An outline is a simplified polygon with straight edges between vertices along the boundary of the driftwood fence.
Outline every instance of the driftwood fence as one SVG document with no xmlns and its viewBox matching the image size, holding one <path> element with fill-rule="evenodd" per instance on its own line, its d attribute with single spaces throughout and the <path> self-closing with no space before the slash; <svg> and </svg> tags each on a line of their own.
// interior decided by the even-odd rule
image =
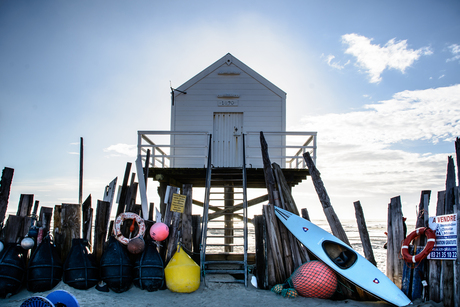
<svg viewBox="0 0 460 307">
<path fill-rule="evenodd" d="M 275 217 L 273 210 L 274 204 L 294 213 L 300 214 L 290 193 L 290 189 L 282 184 L 283 180 L 282 172 L 276 164 L 271 165 L 268 154 L 268 146 L 261 131 L 261 146 L 269 204 L 264 206 L 262 216 L 255 216 L 254 220 L 256 236 L 256 259 L 258 286 L 267 289 L 278 283 L 283 283 L 301 263 L 312 257 L 295 239 L 290 237 L 284 226 Z M 428 283 L 423 292 L 424 298 L 437 302 L 442 302 L 446 306 L 459 306 L 460 291 L 459 278 L 460 277 L 458 253 L 457 259 L 453 261 L 430 260 L 425 263 L 425 278 L 421 278 L 418 272 L 422 268 L 406 268 L 410 274 L 404 281 L 411 283 L 410 291 L 414 291 L 416 282 L 420 282 L 423 288 L 422 280 Z M 401 201 L 399 196 L 391 199 L 388 206 L 387 245 L 387 276 L 399 287 L 403 287 L 403 279 L 404 261 L 401 255 L 401 244 L 407 233 L 403 217 Z M 347 244 L 350 244 L 341 224 L 332 206 L 318 170 L 307 151 L 304 156 L 310 175 L 324 212 L 333 234 Z M 446 184 L 446 191 L 438 192 L 436 215 L 456 214 L 458 219 L 460 189 L 455 182 L 455 171 L 452 157 L 449 157 Z M 360 201 L 355 201 L 354 205 L 357 224 L 363 248 L 364 257 L 376 266 L 376 264 Z M 422 191 L 417 217 L 416 227 L 428 227 L 428 208 L 431 191 Z M 345 286 L 343 290 L 346 297 L 363 300 L 371 299 L 369 295 L 349 284 L 339 277 L 340 284 Z M 458 138 L 455 143 L 457 162 L 457 167 L 460 163 L 460 142 Z M 422 238 L 415 241 L 421 251 L 426 243 Z M 302 217 L 309 219 L 307 209 L 302 209 Z M 460 234 L 460 223 L 457 223 L 457 234 Z M 407 295 L 413 300 L 412 293 L 406 291 Z M 460 183 L 460 169 L 456 174 Z"/>
<path fill-rule="evenodd" d="M 431 300 L 438 303 L 442 302 L 444 306 L 459 306 L 460 290 L 460 268 L 458 254 L 460 227 L 458 220 L 460 207 L 459 200 L 460 188 L 456 182 L 460 182 L 460 172 L 458 168 L 456 177 L 454 159 L 449 155 L 447 164 L 446 189 L 437 193 L 436 210 L 436 216 L 453 214 L 457 221 L 457 260 L 441 260 L 427 259 L 415 265 L 405 264 L 400 254 L 401 244 L 405 237 L 401 201 L 399 196 L 392 198 L 388 208 L 388 232 L 387 267 L 387 276 L 399 287 L 403 281 L 405 291 L 411 299 L 421 298 Z M 429 207 L 431 191 L 422 191 L 418 208 L 416 227 L 429 227 Z M 425 237 L 414 240 L 414 247 L 408 249 L 417 255 L 426 244 Z M 457 168 L 460 164 L 460 139 L 456 138 L 455 145 Z M 403 270 L 406 273 L 403 280 Z M 421 292 L 416 289 L 423 289 Z"/>
</svg>

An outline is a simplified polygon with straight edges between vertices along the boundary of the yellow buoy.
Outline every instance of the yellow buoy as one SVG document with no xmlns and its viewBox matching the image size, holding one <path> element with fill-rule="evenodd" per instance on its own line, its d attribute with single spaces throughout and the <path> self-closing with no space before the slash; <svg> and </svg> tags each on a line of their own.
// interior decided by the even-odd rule
<svg viewBox="0 0 460 307">
<path fill-rule="evenodd" d="M 181 249 L 179 243 L 176 252 L 169 262 L 164 271 L 165 275 L 166 285 L 169 290 L 173 292 L 184 293 L 190 293 L 195 291 L 199 288 L 200 284 L 200 268 L 190 257 L 183 249 Z"/>
</svg>

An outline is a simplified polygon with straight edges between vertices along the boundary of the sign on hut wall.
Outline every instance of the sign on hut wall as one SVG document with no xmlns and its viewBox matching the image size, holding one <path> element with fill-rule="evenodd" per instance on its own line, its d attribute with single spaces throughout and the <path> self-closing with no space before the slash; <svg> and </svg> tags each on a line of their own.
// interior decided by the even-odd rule
<svg viewBox="0 0 460 307">
<path fill-rule="evenodd" d="M 183 213 L 185 205 L 186 197 L 186 195 L 174 194 L 173 194 L 170 211 L 176 212 Z"/>
<path fill-rule="evenodd" d="M 447 214 L 449 215 L 444 215 L 432 217 L 429 218 L 430 228 L 436 229 L 436 242 L 434 247 L 428 256 L 428 259 L 453 260 L 457 260 L 457 214 Z"/>
</svg>

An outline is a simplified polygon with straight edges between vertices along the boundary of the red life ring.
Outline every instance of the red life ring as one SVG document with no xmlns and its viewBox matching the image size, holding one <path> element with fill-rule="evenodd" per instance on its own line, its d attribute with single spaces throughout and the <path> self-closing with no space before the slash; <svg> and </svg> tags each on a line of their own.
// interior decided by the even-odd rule
<svg viewBox="0 0 460 307">
<path fill-rule="evenodd" d="M 130 212 L 126 212 L 120 214 L 115 221 L 113 228 L 113 233 L 116 239 L 121 243 L 125 245 L 126 245 L 132 240 L 139 237 L 144 235 L 145 229 L 144 219 L 142 218 L 138 215 L 134 213 Z M 136 236 L 130 239 L 123 236 L 122 231 L 121 233 L 120 227 L 122 223 L 122 222 L 127 219 L 131 219 L 137 223 L 139 228 L 138 233 Z"/>
<path fill-rule="evenodd" d="M 402 256 L 406 263 L 411 263 L 409 262 L 415 263 L 419 262 L 425 258 L 426 258 L 433 248 L 435 244 L 436 235 L 434 231 L 430 228 L 420 227 L 415 230 L 408 235 L 402 244 L 401 251 Z M 419 254 L 415 255 L 411 255 L 409 252 L 409 244 L 418 236 L 424 234 L 427 238 L 427 242 L 423 250 Z"/>
</svg>

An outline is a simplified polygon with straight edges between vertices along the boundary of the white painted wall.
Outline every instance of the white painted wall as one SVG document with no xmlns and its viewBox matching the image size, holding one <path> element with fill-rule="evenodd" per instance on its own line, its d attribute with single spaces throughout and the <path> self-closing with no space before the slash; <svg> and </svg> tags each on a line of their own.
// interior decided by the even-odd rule
<svg viewBox="0 0 460 307">
<path fill-rule="evenodd" d="M 286 94 L 250 68 L 231 55 L 228 54 L 177 89 L 186 93 L 175 92 L 175 97 L 171 112 L 171 131 L 207 131 L 213 134 L 213 123 L 214 113 L 243 113 L 243 132 L 250 131 L 286 131 Z M 184 159 L 177 161 L 173 167 L 203 167 L 202 160 L 198 161 L 191 159 Z M 182 137 L 176 136 L 172 141 L 172 145 L 189 144 L 195 141 L 192 136 Z M 279 137 L 267 139 L 269 146 L 283 146 L 284 139 Z M 175 154 L 183 154 L 183 149 L 175 148 Z M 185 149 L 189 154 L 198 153 L 198 150 Z M 258 139 L 253 138 L 253 142 L 259 143 Z M 217 165 L 212 163 L 216 166 L 230 166 L 228 165 Z M 279 156 L 283 151 L 279 149 Z"/>
</svg>

